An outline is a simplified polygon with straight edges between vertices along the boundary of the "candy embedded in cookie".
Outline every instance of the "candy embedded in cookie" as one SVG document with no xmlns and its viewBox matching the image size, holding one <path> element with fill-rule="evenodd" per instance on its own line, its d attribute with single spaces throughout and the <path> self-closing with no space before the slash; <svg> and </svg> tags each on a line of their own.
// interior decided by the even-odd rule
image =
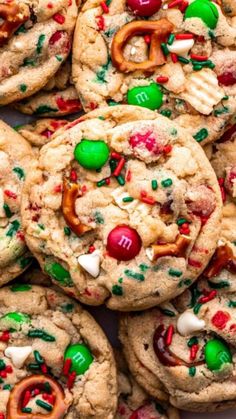
<svg viewBox="0 0 236 419">
<path fill-rule="evenodd" d="M 12 419 L 41 419 L 45 418 L 60 419 L 68 416 L 75 417 L 113 418 L 116 410 L 117 393 L 115 364 L 110 346 L 103 332 L 91 316 L 72 300 L 50 289 L 37 286 L 17 284 L 11 287 L 5 287 L 0 290 L 0 379 L 1 383 L 0 396 L 0 417 Z"/>
<path fill-rule="evenodd" d="M 13 0 L 11 2 L 4 0 L 0 5 L 0 15 L 1 19 L 0 28 L 0 105 L 5 105 L 32 95 L 37 92 L 46 85 L 59 69 L 67 57 L 71 49 L 72 35 L 78 11 L 78 0 L 53 0 L 48 3 L 43 0 L 23 0 L 19 1 Z"/>
<path fill-rule="evenodd" d="M 236 26 L 234 6 L 210 0 L 194 0 L 189 3 L 185 1 L 157 0 L 128 0 L 124 2 L 117 0 L 110 0 L 96 5 L 86 3 L 81 9 L 77 21 L 73 49 L 73 80 L 85 111 L 89 111 L 107 104 L 112 106 L 125 103 L 155 110 L 172 119 L 178 118 L 179 124 L 186 127 L 198 142 L 205 143 L 215 141 L 227 128 L 230 119 L 236 110 L 235 92 L 236 86 L 235 48 Z M 231 12 L 224 13 L 231 8 Z"/>
<path fill-rule="evenodd" d="M 155 305 L 179 294 L 194 281 L 204 269 L 216 247 L 221 209 L 220 189 L 214 174 L 202 150 L 186 132 L 171 121 L 150 111 L 139 107 L 119 106 L 112 109 L 108 107 L 83 116 L 69 124 L 53 135 L 53 140 L 40 149 L 38 169 L 28 178 L 22 207 L 22 211 L 28 244 L 45 272 L 50 275 L 53 281 L 71 295 L 86 303 L 98 305 L 105 302 L 111 309 L 130 310 L 141 309 Z"/>
</svg>

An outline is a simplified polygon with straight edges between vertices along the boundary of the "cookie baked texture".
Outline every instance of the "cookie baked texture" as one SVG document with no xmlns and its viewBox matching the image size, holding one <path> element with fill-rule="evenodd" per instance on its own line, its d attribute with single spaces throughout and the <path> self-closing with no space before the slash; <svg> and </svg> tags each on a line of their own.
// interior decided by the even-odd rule
<svg viewBox="0 0 236 419">
<path fill-rule="evenodd" d="M 121 320 L 120 337 L 129 366 L 136 379 L 153 397 L 157 396 L 161 383 L 169 394 L 171 403 L 178 408 L 199 412 L 206 412 L 228 409 L 236 406 L 236 385 L 234 379 L 236 366 L 235 361 L 236 343 L 235 339 L 236 321 L 235 303 L 236 293 L 226 294 L 220 293 L 210 288 L 206 283 L 198 286 L 198 281 L 189 292 L 189 289 L 179 297 L 174 302 L 139 314 L 125 314 Z"/>
<path fill-rule="evenodd" d="M 67 125 L 59 135 L 41 149 L 37 168 L 28 176 L 22 200 L 22 215 L 28 245 L 38 260 L 43 270 L 50 275 L 55 283 L 84 303 L 95 305 L 106 303 L 110 309 L 135 310 L 153 306 L 179 294 L 194 281 L 204 269 L 215 249 L 218 237 L 221 214 L 221 199 L 219 187 L 213 171 L 200 146 L 180 127 L 171 121 L 149 110 L 138 107 L 118 106 L 112 109 L 108 107 L 93 112 Z"/>
<path fill-rule="evenodd" d="M 0 3 L 0 15 L 3 20 L 0 27 L 0 105 L 5 105 L 17 100 L 30 96 L 41 89 L 52 77 L 58 70 L 67 57 L 70 51 L 73 31 L 78 10 L 78 4 L 77 0 L 53 0 L 49 2 L 46 0 L 24 0 L 10 2 L 4 1 Z"/>
<path fill-rule="evenodd" d="M 85 111 L 109 104 L 126 103 L 156 109 L 164 115 L 173 119 L 178 117 L 178 123 L 187 128 L 197 141 L 203 144 L 217 139 L 226 128 L 229 120 L 236 110 L 236 85 L 235 66 L 236 22 L 229 9 L 209 0 L 195 0 L 188 3 L 156 0 L 129 0 L 125 1 L 115 0 L 103 2 L 88 0 L 83 6 L 78 17 L 75 33 L 73 49 L 73 79 Z"/>
<path fill-rule="evenodd" d="M 40 92 L 13 105 L 15 108 L 25 114 L 40 116 L 63 116 L 82 111 L 82 106 L 78 97 L 78 94 L 71 82 L 71 65 L 68 59 L 63 66 L 62 65 L 56 74 Z"/>
<path fill-rule="evenodd" d="M 20 214 L 20 205 L 22 189 L 26 175 L 34 166 L 34 156 L 31 146 L 16 132 L 2 121 L 0 121 L 0 286 L 8 282 L 19 275 L 31 262 L 32 257 L 26 246 L 22 226 Z"/>
<path fill-rule="evenodd" d="M 112 419 L 116 410 L 117 396 L 116 370 L 112 350 L 103 332 L 93 318 L 80 306 L 64 295 L 57 293 L 52 289 L 24 284 L 0 289 L 0 331 L 1 382 L 0 397 L 0 411 L 3 416 L 16 419 L 26 417 L 31 414 L 36 418 L 49 418 L 56 419 L 67 418 L 102 419 L 107 418 Z"/>
<path fill-rule="evenodd" d="M 44 119 L 35 121 L 30 124 L 23 125 L 17 126 L 17 131 L 33 146 L 39 148 L 48 143 L 53 138 L 54 134 L 64 127 L 69 122 L 65 120 L 61 120 L 46 118 Z"/>
<path fill-rule="evenodd" d="M 117 413 L 116 411 L 115 419 L 130 419 L 141 418 L 164 419 L 179 419 L 179 415 L 178 411 L 167 403 L 161 402 L 150 397 L 139 385 L 131 375 L 124 359 L 119 352 L 115 352 L 118 371 L 118 391 L 119 395 Z"/>
</svg>

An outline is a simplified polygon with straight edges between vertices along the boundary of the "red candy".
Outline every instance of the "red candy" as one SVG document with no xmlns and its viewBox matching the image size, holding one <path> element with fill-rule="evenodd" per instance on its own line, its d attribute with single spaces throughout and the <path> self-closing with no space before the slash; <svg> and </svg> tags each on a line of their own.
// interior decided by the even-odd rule
<svg viewBox="0 0 236 419">
<path fill-rule="evenodd" d="M 229 314 L 229 313 L 221 311 L 217 311 L 214 316 L 213 316 L 211 320 L 213 325 L 217 328 L 221 330 L 223 330 L 225 327 L 227 323 L 230 319 L 231 318 Z"/>
<path fill-rule="evenodd" d="M 146 17 L 151 16 L 159 11 L 160 7 L 161 7 L 162 1 L 160 0 L 127 0 L 127 4 L 129 8 L 133 11 L 134 14 L 142 17 Z"/>
<path fill-rule="evenodd" d="M 218 80 L 220 84 L 227 86 L 230 86 L 235 84 L 236 82 L 236 74 L 234 74 L 231 72 L 226 72 L 218 76 Z"/>
<path fill-rule="evenodd" d="M 125 225 L 121 225 L 114 228 L 109 234 L 107 240 L 107 250 L 110 256 L 118 260 L 128 261 L 134 258 L 140 251 L 142 244 L 141 239 L 138 233 L 134 229 L 130 227 Z"/>
</svg>

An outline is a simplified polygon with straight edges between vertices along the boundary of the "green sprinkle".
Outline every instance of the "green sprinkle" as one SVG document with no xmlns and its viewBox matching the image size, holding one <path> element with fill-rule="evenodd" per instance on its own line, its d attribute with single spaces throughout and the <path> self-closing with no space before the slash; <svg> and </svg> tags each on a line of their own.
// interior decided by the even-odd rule
<svg viewBox="0 0 236 419">
<path fill-rule="evenodd" d="M 125 184 L 125 180 L 123 176 L 121 175 L 120 175 L 116 177 L 117 181 L 118 181 L 119 185 L 123 186 Z"/>
<path fill-rule="evenodd" d="M 184 282 L 184 285 L 188 286 L 191 285 L 192 281 L 191 279 L 186 279 L 182 282 Z"/>
<path fill-rule="evenodd" d="M 101 116 L 99 116 L 98 119 L 103 120 L 105 120 L 105 117 Z"/>
<path fill-rule="evenodd" d="M 175 277 L 180 277 L 183 273 L 183 272 L 177 269 L 171 268 L 170 268 L 168 272 L 169 275 Z"/>
<path fill-rule="evenodd" d="M 193 308 L 194 314 L 198 314 L 201 308 L 202 304 L 201 303 L 197 303 L 194 308 L 194 310 Z"/>
<path fill-rule="evenodd" d="M 97 182 L 97 187 L 101 187 L 105 185 L 106 185 L 106 180 L 104 179 L 101 180 Z"/>
<path fill-rule="evenodd" d="M 172 111 L 168 109 L 164 109 L 160 111 L 160 114 L 169 118 L 172 114 Z"/>
<path fill-rule="evenodd" d="M 0 376 L 0 383 L 1 385 L 4 381 Z"/>
<path fill-rule="evenodd" d="M 34 259 L 32 258 L 34 257 L 24 257 L 20 258 L 18 262 L 19 262 L 20 267 L 23 269 L 30 265 Z"/>
<path fill-rule="evenodd" d="M 57 108 L 53 108 L 47 105 L 40 105 L 37 109 L 36 107 L 35 114 L 37 114 L 37 115 L 53 112 L 57 112 L 58 110 Z"/>
<path fill-rule="evenodd" d="M 4 370 L 6 366 L 5 362 L 3 361 L 5 360 L 0 359 L 0 371 Z"/>
<path fill-rule="evenodd" d="M 55 56 L 58 62 L 62 62 L 63 58 L 59 55 L 57 55 Z"/>
<path fill-rule="evenodd" d="M 116 32 L 116 29 L 114 28 L 112 29 L 108 29 L 108 30 L 104 32 L 104 35 L 109 38 L 110 37 Z M 114 102 L 115 104 L 117 103 L 115 102 Z"/>
<path fill-rule="evenodd" d="M 35 60 L 33 60 L 35 59 L 25 58 L 23 62 L 23 66 L 35 66 Z"/>
<path fill-rule="evenodd" d="M 32 338 L 39 338 L 43 340 L 48 342 L 52 342 L 56 341 L 55 337 L 49 334 L 41 329 L 33 329 L 35 330 L 30 330 L 27 335 Z"/>
<path fill-rule="evenodd" d="M 117 161 L 113 159 L 112 158 L 109 162 L 109 164 L 111 172 L 114 172 L 115 168 L 116 170 L 117 165 Z"/>
<path fill-rule="evenodd" d="M 123 278 L 121 276 L 118 280 L 118 283 L 123 283 Z"/>
<path fill-rule="evenodd" d="M 124 202 L 131 202 L 135 199 L 133 197 L 127 196 L 129 197 L 125 197 L 121 200 Z"/>
<path fill-rule="evenodd" d="M 39 406 L 47 411 L 51 411 L 53 410 L 53 406 L 52 406 L 49 404 L 43 401 L 44 400 L 37 399 L 35 403 Z"/>
<path fill-rule="evenodd" d="M 200 142 L 207 138 L 209 134 L 207 129 L 204 128 L 202 129 L 194 135 L 193 136 L 194 139 L 198 142 Z"/>
<path fill-rule="evenodd" d="M 182 226 L 183 224 L 189 222 L 184 218 L 179 218 L 176 222 L 176 223 L 178 226 Z"/>
<path fill-rule="evenodd" d="M 168 178 L 169 179 L 166 179 L 162 181 L 161 180 L 161 185 L 165 188 L 171 186 L 173 182 L 172 179 Z"/>
<path fill-rule="evenodd" d="M 119 296 L 122 296 L 123 294 L 123 290 L 122 286 L 118 285 L 113 285 L 112 288 L 112 294 Z"/>
<path fill-rule="evenodd" d="M 184 64 L 189 64 L 190 60 L 184 57 L 180 56 L 178 56 L 178 61 Z"/>
<path fill-rule="evenodd" d="M 61 285 L 67 287 L 72 287 L 73 285 L 73 281 L 72 281 L 70 273 L 60 264 L 56 262 L 52 263 L 49 263 L 45 265 L 45 272 L 49 275 L 55 280 L 59 282 L 60 282 Z"/>
<path fill-rule="evenodd" d="M 158 186 L 157 180 L 153 179 L 151 182 L 152 190 L 157 190 Z"/>
<path fill-rule="evenodd" d="M 9 392 L 12 388 L 13 387 L 9 384 L 5 384 L 3 387 L 3 390 L 9 390 Z"/>
<path fill-rule="evenodd" d="M 169 51 L 167 45 L 165 43 L 161 43 L 161 47 L 163 52 L 165 56 L 168 56 L 169 55 Z"/>
<path fill-rule="evenodd" d="M 12 292 L 23 292 L 28 291 L 32 289 L 32 286 L 28 284 L 15 284 L 10 287 L 10 288 Z"/>
<path fill-rule="evenodd" d="M 196 367 L 192 366 L 194 367 L 190 367 L 189 370 L 189 375 L 192 377 L 194 377 L 196 373 Z"/>
<path fill-rule="evenodd" d="M 175 313 L 172 311 L 168 309 L 164 309 L 160 308 L 160 311 L 165 315 L 169 317 L 175 317 Z"/>
<path fill-rule="evenodd" d="M 28 369 L 35 371 L 33 370 L 39 370 L 40 368 L 39 364 L 34 363 L 30 363 L 29 365 L 28 363 Z"/>
<path fill-rule="evenodd" d="M 157 411 L 158 411 L 160 415 L 164 415 L 166 411 L 165 410 L 159 403 L 155 402 L 155 407 Z"/>
<path fill-rule="evenodd" d="M 96 224 L 104 224 L 104 222 L 105 222 L 103 217 L 101 213 L 102 212 L 96 211 L 94 215 L 94 217 Z"/>
<path fill-rule="evenodd" d="M 231 307 L 236 308 L 236 301 L 229 300 L 231 301 L 228 302 L 228 306 Z"/>
<path fill-rule="evenodd" d="M 43 386 L 45 391 L 48 393 L 51 393 L 52 389 L 50 383 L 49 382 L 45 382 Z"/>
<path fill-rule="evenodd" d="M 7 206 L 9 205 L 5 203 L 3 206 L 3 208 L 5 212 L 7 218 L 10 218 L 13 214 L 11 211 L 9 206 Z"/>
<path fill-rule="evenodd" d="M 21 33 L 26 33 L 27 31 L 25 27 L 23 26 L 25 25 L 21 25 L 15 32 L 16 36 L 17 35 Z"/>
<path fill-rule="evenodd" d="M 229 111 L 228 107 L 225 107 L 221 109 L 217 109 L 214 111 L 214 115 L 216 116 L 220 116 L 219 115 L 228 113 Z"/>
<path fill-rule="evenodd" d="M 175 35 L 174 34 L 170 34 L 168 38 L 167 43 L 168 45 L 172 45 L 175 39 Z"/>
<path fill-rule="evenodd" d="M 190 338 L 187 343 L 188 347 L 192 347 L 193 345 L 198 344 L 198 340 L 197 337 L 193 336 L 195 337 Z"/>
<path fill-rule="evenodd" d="M 190 308 L 194 307 L 196 303 L 198 298 L 201 294 L 201 293 L 198 289 L 196 285 L 192 288 L 191 293 L 191 297 Z"/>
<path fill-rule="evenodd" d="M 139 265 L 139 270 L 140 268 L 141 272 L 146 272 L 149 268 L 149 266 L 143 263 Z"/>
<path fill-rule="evenodd" d="M 66 236 L 70 236 L 71 234 L 71 229 L 68 227 L 64 227 L 64 233 Z"/>
<path fill-rule="evenodd" d="M 14 167 L 13 170 L 14 174 L 15 172 L 16 174 L 20 180 L 25 179 L 25 175 L 24 170 L 20 167 Z"/>
<path fill-rule="evenodd" d="M 22 413 L 32 413 L 32 409 L 28 407 L 25 407 L 21 409 Z"/>
<path fill-rule="evenodd" d="M 66 304 L 62 304 L 61 307 L 62 311 L 68 313 L 68 312 L 72 312 L 74 308 L 74 305 L 71 303 L 64 303 Z"/>
<path fill-rule="evenodd" d="M 38 39 L 37 45 L 36 48 L 37 54 L 40 54 L 42 50 L 43 45 L 46 37 L 45 34 L 41 34 Z"/>
<path fill-rule="evenodd" d="M 20 88 L 19 86 L 21 92 L 23 93 L 26 92 L 27 88 L 27 85 L 25 84 L 20 84 Z"/>
<path fill-rule="evenodd" d="M 230 285 L 228 281 L 221 281 L 216 283 L 209 280 L 208 279 L 208 284 L 210 288 L 215 289 L 222 289 L 230 287 Z"/>
<path fill-rule="evenodd" d="M 45 230 L 45 228 L 44 224 L 40 224 L 39 222 L 38 226 L 41 230 Z"/>
<path fill-rule="evenodd" d="M 202 66 L 200 67 L 205 67 L 213 69 L 215 68 L 215 64 L 210 60 L 202 61 L 199 63 L 199 61 L 191 60 L 193 64 L 193 66 L 196 66 L 200 64 Z"/>
<path fill-rule="evenodd" d="M 110 59 L 109 59 L 107 63 L 105 65 L 101 66 L 101 68 L 96 74 L 96 79 L 95 81 L 99 83 L 107 83 L 106 76 L 108 70 L 111 62 Z"/>
<path fill-rule="evenodd" d="M 34 353 L 34 357 L 36 362 L 41 365 L 42 364 L 44 363 L 44 360 L 39 352 L 40 351 L 36 351 L 35 349 Z"/>
<path fill-rule="evenodd" d="M 228 97 L 227 95 L 223 97 L 222 100 L 228 100 L 229 99 L 229 95 Z"/>
<path fill-rule="evenodd" d="M 119 105 L 119 103 L 114 101 L 111 101 L 111 99 L 108 103 L 109 106 L 115 106 Z"/>
<path fill-rule="evenodd" d="M 201 64 L 195 64 L 197 65 L 193 65 L 193 69 L 194 71 L 198 71 L 202 70 L 203 66 L 202 68 Z"/>
<path fill-rule="evenodd" d="M 11 237 L 13 237 L 19 229 L 20 227 L 20 222 L 17 220 L 15 220 L 11 222 L 11 225 L 8 231 L 6 232 L 6 236 Z"/>
<path fill-rule="evenodd" d="M 124 272 L 127 277 L 135 279 L 141 282 L 145 280 L 145 278 L 143 274 L 137 273 L 129 269 L 126 269 Z"/>
</svg>

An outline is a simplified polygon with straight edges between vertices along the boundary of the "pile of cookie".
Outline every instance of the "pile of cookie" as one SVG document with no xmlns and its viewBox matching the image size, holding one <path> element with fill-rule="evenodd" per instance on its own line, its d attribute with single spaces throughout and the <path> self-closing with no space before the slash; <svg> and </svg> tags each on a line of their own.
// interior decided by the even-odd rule
<svg viewBox="0 0 236 419">
<path fill-rule="evenodd" d="M 0 419 L 179 419 L 179 409 L 197 412 L 212 412 L 236 407 L 236 75 L 236 0 L 86 0 L 81 4 L 79 0 L 0 0 L 0 104 L 35 117 L 32 123 L 12 128 L 0 120 Z M 91 306 L 105 306 L 108 320 L 115 310 L 119 319 L 119 347 L 112 348 L 103 330 L 89 312 Z"/>
</svg>

